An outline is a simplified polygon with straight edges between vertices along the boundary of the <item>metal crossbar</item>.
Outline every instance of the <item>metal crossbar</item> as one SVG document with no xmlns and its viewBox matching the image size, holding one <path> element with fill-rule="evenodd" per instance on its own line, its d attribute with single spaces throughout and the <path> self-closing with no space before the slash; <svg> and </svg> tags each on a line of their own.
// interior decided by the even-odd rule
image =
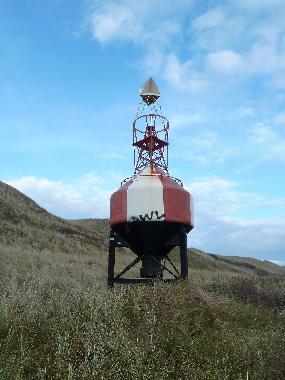
<svg viewBox="0 0 285 380">
<path fill-rule="evenodd" d="M 114 277 L 115 280 L 119 278 L 134 266 L 142 259 L 139 257 L 137 257 L 127 266 L 118 274 Z"/>
</svg>

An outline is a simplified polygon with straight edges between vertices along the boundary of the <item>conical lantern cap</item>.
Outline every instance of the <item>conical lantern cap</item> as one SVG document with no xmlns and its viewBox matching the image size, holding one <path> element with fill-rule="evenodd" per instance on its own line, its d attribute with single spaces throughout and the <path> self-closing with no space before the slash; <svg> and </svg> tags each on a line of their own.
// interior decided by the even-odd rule
<svg viewBox="0 0 285 380">
<path fill-rule="evenodd" d="M 152 77 L 150 77 L 143 85 L 140 91 L 140 95 L 146 104 L 150 105 L 154 103 L 160 96 L 160 92 L 158 87 Z"/>
</svg>

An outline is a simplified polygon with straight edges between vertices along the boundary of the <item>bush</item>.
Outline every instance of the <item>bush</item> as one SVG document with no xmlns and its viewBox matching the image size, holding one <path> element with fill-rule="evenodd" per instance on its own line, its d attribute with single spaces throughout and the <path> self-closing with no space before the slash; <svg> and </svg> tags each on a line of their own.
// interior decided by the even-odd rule
<svg viewBox="0 0 285 380">
<path fill-rule="evenodd" d="M 285 309 L 285 276 L 279 275 L 272 275 L 264 277 L 252 277 L 248 278 L 243 276 L 236 276 L 229 278 L 217 278 L 214 282 L 207 285 L 206 288 L 211 291 L 222 295 L 226 295 L 233 298 L 238 301 L 244 303 L 251 304 L 255 306 L 264 306 L 272 309 L 278 311 Z"/>
</svg>

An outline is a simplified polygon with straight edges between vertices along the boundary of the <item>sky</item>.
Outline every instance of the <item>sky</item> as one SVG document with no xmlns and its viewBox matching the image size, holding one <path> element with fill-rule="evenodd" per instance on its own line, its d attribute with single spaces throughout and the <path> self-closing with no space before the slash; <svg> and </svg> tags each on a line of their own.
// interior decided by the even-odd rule
<svg viewBox="0 0 285 380">
<path fill-rule="evenodd" d="M 140 102 L 139 87 L 149 76 L 153 76 L 162 92 L 160 103 L 164 114 L 170 121 L 170 141 L 169 168 L 170 174 L 181 179 L 185 187 L 194 197 L 195 229 L 188 235 L 188 245 L 208 252 L 230 255 L 248 256 L 285 265 L 285 0 L 175 0 L 143 0 L 0 0 L 0 179 L 25 193 L 50 212 L 65 218 L 100 218 L 109 216 L 109 199 L 122 180 L 133 173 L 131 126 Z"/>
</svg>

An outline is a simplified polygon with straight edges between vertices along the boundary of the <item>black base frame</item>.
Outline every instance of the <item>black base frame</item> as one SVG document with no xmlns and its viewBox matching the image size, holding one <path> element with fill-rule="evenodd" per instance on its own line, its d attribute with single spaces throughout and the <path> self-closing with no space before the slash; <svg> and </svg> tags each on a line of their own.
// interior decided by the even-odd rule
<svg viewBox="0 0 285 380">
<path fill-rule="evenodd" d="M 127 278 L 121 277 L 138 263 L 143 260 L 144 257 L 138 255 L 132 251 L 136 256 L 134 260 L 123 269 L 119 273 L 115 274 L 116 253 L 116 247 L 123 247 L 130 248 L 127 242 L 117 233 L 112 228 L 110 232 L 109 243 L 108 272 L 108 287 L 113 288 L 114 284 L 153 284 L 158 278 Z M 146 256 L 161 265 L 164 270 L 171 274 L 172 278 L 162 279 L 164 278 L 159 278 L 160 281 L 167 283 L 182 280 L 188 280 L 188 264 L 187 241 L 187 233 L 185 227 L 181 225 L 181 231 L 172 236 L 172 238 L 164 245 L 168 245 L 171 249 L 177 246 L 180 246 L 180 272 L 167 254 L 164 258 L 170 265 L 171 269 L 165 266 L 165 264 L 158 262 L 157 258 L 153 256 Z"/>
</svg>

